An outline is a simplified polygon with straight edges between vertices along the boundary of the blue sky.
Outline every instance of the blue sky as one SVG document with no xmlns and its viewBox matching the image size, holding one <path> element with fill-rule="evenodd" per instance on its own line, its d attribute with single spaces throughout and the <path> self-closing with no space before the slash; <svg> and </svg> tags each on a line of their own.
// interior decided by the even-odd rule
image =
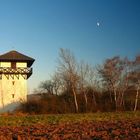
<svg viewBox="0 0 140 140">
<path fill-rule="evenodd" d="M 36 60 L 33 66 L 34 72 L 32 76 L 29 80 L 29 87 L 30 91 L 37 87 L 40 81 L 48 79 L 55 69 L 57 62 L 59 48 L 67 48 L 71 50 L 75 55 L 78 60 L 84 60 L 94 65 L 100 64 L 107 58 L 117 55 L 123 56 L 127 56 L 130 58 L 134 58 L 136 54 L 140 54 L 140 0 L 0 0 L 0 54 L 1 54 L 14 49 L 20 52 L 30 56 L 36 59 Z M 101 26 L 97 26 L 97 22 L 99 22 Z"/>
</svg>

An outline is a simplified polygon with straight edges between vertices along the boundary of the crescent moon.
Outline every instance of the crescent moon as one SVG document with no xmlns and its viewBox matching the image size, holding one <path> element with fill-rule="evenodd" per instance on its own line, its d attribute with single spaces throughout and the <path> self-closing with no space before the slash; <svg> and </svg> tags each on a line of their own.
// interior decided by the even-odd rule
<svg viewBox="0 0 140 140">
<path fill-rule="evenodd" d="M 98 28 L 100 25 L 100 23 L 98 21 L 97 24 Z"/>
</svg>

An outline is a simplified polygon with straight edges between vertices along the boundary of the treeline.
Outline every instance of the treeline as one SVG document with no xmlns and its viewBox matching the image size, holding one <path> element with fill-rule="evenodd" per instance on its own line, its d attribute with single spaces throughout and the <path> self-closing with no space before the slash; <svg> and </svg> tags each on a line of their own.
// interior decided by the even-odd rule
<svg viewBox="0 0 140 140">
<path fill-rule="evenodd" d="M 22 111 L 30 113 L 79 113 L 86 112 L 109 111 L 120 111 L 131 110 L 135 111 L 140 109 L 140 99 L 139 95 L 140 87 L 140 55 L 136 56 L 134 60 L 129 60 L 127 57 L 123 58 L 116 56 L 112 58 L 106 59 L 102 65 L 98 65 L 95 67 L 89 64 L 82 61 L 78 62 L 73 54 L 70 50 L 66 49 L 60 49 L 57 68 L 50 80 L 43 81 L 40 85 L 37 93 L 41 98 L 37 100 L 31 100 L 27 102 L 22 104 L 21 109 Z"/>
</svg>

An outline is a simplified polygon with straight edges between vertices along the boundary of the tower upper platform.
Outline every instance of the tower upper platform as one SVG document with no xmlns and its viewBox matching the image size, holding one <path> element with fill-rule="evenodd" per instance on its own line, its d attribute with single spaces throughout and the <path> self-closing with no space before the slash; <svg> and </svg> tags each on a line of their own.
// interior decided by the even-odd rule
<svg viewBox="0 0 140 140">
<path fill-rule="evenodd" d="M 11 51 L 4 54 L 0 55 L 0 62 L 27 62 L 27 67 L 31 67 L 31 66 L 35 60 L 35 59 L 32 58 L 23 54 L 18 52 L 14 50 Z"/>
</svg>

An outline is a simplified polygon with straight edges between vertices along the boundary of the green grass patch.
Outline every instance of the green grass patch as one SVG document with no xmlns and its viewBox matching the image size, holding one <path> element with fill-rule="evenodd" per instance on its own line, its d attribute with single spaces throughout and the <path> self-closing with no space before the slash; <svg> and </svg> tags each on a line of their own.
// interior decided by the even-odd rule
<svg viewBox="0 0 140 140">
<path fill-rule="evenodd" d="M 34 115 L 18 116 L 14 115 L 8 116 L 0 116 L 0 126 L 22 126 L 39 125 L 52 124 L 65 123 L 70 122 L 70 123 L 74 122 L 85 121 L 110 121 L 127 120 L 140 119 L 140 111 L 136 112 L 119 112 L 101 113 L 95 113 L 77 114 L 69 114 L 47 115 Z"/>
</svg>

